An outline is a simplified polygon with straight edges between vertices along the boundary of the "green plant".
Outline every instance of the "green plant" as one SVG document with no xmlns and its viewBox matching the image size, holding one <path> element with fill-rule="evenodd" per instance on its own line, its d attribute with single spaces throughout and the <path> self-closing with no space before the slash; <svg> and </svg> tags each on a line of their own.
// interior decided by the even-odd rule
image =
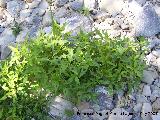
<svg viewBox="0 0 160 120">
<path fill-rule="evenodd" d="M 17 36 L 20 32 L 22 29 L 19 23 L 15 22 L 14 26 L 11 28 L 14 35 L 15 36 Z"/>
<path fill-rule="evenodd" d="M 80 13 L 86 16 L 89 16 L 90 12 L 88 8 L 83 7 L 81 10 L 79 10 Z"/>
<path fill-rule="evenodd" d="M 74 115 L 74 111 L 69 109 L 65 109 L 65 111 L 64 112 L 67 117 L 70 117 Z"/>
<path fill-rule="evenodd" d="M 142 38 L 134 42 L 131 41 L 127 38 L 122 39 L 118 38 L 114 39 L 110 39 L 107 33 L 96 30 L 89 33 L 84 33 L 82 30 L 77 36 L 71 37 L 69 33 L 62 34 L 63 28 L 58 25 L 54 20 L 53 23 L 53 27 L 51 35 L 46 35 L 42 32 L 39 36 L 33 40 L 22 43 L 20 48 L 11 48 L 13 52 L 11 58 L 1 63 L 0 82 L 0 101 L 2 114 L 0 118 L 6 118 L 10 117 L 17 119 L 27 119 L 33 117 L 37 119 L 43 119 L 43 114 L 42 109 L 46 104 L 45 96 L 47 91 L 50 91 L 56 96 L 61 94 L 64 98 L 69 100 L 74 103 L 78 103 L 81 101 L 95 98 L 96 94 L 91 91 L 98 85 L 103 85 L 107 87 L 110 93 L 114 93 L 119 90 L 123 89 L 127 86 L 129 91 L 134 87 L 139 84 L 142 77 L 143 69 L 144 68 L 143 57 L 145 50 L 142 46 L 147 42 Z M 94 37 L 96 34 L 100 38 Z M 8 104 L 8 107 L 4 106 Z"/>
</svg>

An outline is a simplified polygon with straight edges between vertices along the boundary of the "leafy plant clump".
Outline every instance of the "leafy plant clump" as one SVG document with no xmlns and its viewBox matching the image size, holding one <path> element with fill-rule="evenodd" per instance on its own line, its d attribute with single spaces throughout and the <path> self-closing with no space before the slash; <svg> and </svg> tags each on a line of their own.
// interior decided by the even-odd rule
<svg viewBox="0 0 160 120">
<path fill-rule="evenodd" d="M 16 37 L 20 32 L 21 30 L 22 32 L 22 29 L 19 23 L 15 22 L 14 26 L 11 28 L 14 36 Z"/>
<path fill-rule="evenodd" d="M 134 87 L 140 83 L 142 76 L 144 65 L 143 61 L 142 61 L 145 49 L 144 51 L 143 47 L 145 42 L 144 39 L 140 39 L 140 41 L 133 42 L 126 38 L 122 39 L 110 39 L 107 34 L 107 33 L 96 30 L 92 32 L 88 33 L 80 32 L 76 37 L 71 37 L 69 33 L 62 33 L 63 29 L 55 22 L 53 24 L 52 34 L 48 35 L 41 33 L 38 37 L 33 40 L 24 42 L 21 47 L 11 48 L 13 52 L 11 58 L 1 63 L 0 82 L 0 106 L 1 110 L 0 119 L 4 118 L 21 119 L 30 119 L 28 118 L 42 119 L 46 112 L 43 112 L 46 101 L 45 96 L 48 90 L 56 96 L 61 94 L 63 96 L 74 103 L 79 103 L 80 101 L 92 99 L 95 95 L 92 90 L 98 85 L 102 85 L 106 86 L 111 94 L 115 92 L 122 89 L 127 86 L 128 90 L 130 90 Z M 100 37 L 93 37 L 96 35 Z"/>
</svg>

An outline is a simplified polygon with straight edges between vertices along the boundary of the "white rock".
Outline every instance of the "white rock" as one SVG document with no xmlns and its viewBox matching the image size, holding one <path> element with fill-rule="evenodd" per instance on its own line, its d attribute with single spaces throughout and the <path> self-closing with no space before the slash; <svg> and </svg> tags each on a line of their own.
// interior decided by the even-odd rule
<svg viewBox="0 0 160 120">
<path fill-rule="evenodd" d="M 94 0 L 84 0 L 84 7 L 89 9 L 90 10 L 94 9 L 96 5 L 96 1 Z"/>
<path fill-rule="evenodd" d="M 49 5 L 47 1 L 46 0 L 42 0 L 40 4 L 39 3 L 39 8 L 45 10 L 49 7 Z"/>
<path fill-rule="evenodd" d="M 136 2 L 142 6 L 146 3 L 146 0 L 136 0 Z"/>
<path fill-rule="evenodd" d="M 156 56 L 156 57 L 160 57 L 160 50 L 159 49 L 157 50 L 152 51 L 152 54 Z"/>
<path fill-rule="evenodd" d="M 143 91 L 142 94 L 146 96 L 151 96 L 151 90 L 149 85 L 144 85 Z"/>
<path fill-rule="evenodd" d="M 130 120 L 132 117 L 133 116 L 128 114 L 130 113 L 128 112 L 122 108 L 117 108 L 113 109 L 111 114 L 108 119 L 109 120 Z M 121 115 L 122 112 L 123 114 L 123 111 L 125 115 Z M 116 114 L 116 115 L 115 116 L 115 114 Z"/>
<path fill-rule="evenodd" d="M 141 116 L 143 119 L 144 120 L 152 120 L 150 115 L 147 113 L 152 112 L 152 107 L 150 103 L 143 103 L 142 109 L 141 113 L 142 112 Z"/>
<path fill-rule="evenodd" d="M 122 1 L 124 0 L 101 0 L 99 3 L 99 5 L 100 9 L 105 10 L 107 10 L 109 13 L 113 14 L 117 14 L 118 13 L 122 10 L 124 2 Z"/>
<path fill-rule="evenodd" d="M 22 8 L 20 0 L 19 2 L 17 1 L 11 1 L 7 3 L 7 10 L 9 13 L 9 15 L 10 13 L 12 17 L 18 17 L 19 16 L 19 12 L 20 12 Z"/>
</svg>

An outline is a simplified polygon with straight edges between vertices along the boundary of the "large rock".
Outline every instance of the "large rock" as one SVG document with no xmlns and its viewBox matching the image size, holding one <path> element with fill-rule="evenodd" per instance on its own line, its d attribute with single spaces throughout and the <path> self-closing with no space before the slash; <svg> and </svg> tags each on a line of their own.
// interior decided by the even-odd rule
<svg viewBox="0 0 160 120">
<path fill-rule="evenodd" d="M 94 9 L 96 6 L 96 0 L 84 0 L 84 7 L 89 9 L 90 10 Z"/>
<path fill-rule="evenodd" d="M 160 32 L 160 22 L 157 14 L 154 9 L 150 4 L 145 4 L 142 8 L 137 2 L 133 1 L 129 3 L 129 8 L 128 10 L 132 13 L 134 17 L 133 18 L 133 24 L 132 22 L 134 29 L 134 33 L 135 31 L 134 35 L 137 36 L 146 36 L 148 37 L 153 36 L 159 32 Z M 128 17 L 132 18 L 129 16 L 128 16 Z"/>
<path fill-rule="evenodd" d="M 130 113 L 128 112 L 122 108 L 116 108 L 112 111 L 111 115 L 110 115 L 108 120 L 130 120 L 132 117 L 133 116 L 128 114 Z M 124 113 L 126 115 L 121 115 L 121 113 Z"/>
</svg>

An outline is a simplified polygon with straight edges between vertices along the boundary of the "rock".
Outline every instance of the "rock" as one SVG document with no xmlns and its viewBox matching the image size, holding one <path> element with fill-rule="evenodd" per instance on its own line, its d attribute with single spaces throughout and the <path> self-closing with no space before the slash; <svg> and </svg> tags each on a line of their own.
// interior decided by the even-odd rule
<svg viewBox="0 0 160 120">
<path fill-rule="evenodd" d="M 68 2 L 70 1 L 68 0 L 56 0 L 56 4 L 59 8 L 60 7 L 64 5 Z"/>
<path fill-rule="evenodd" d="M 136 0 L 136 2 L 142 6 L 146 3 L 146 0 Z"/>
<path fill-rule="evenodd" d="M 89 109 L 90 108 L 90 104 L 87 102 L 81 102 L 78 106 L 78 110 L 81 111 L 85 109 Z"/>
<path fill-rule="evenodd" d="M 32 3 L 34 1 L 32 0 L 24 0 L 28 3 Z"/>
<path fill-rule="evenodd" d="M 68 17 L 69 18 L 64 18 L 63 21 L 60 22 L 60 25 L 63 25 L 65 22 L 67 24 L 65 28 L 64 33 L 66 32 L 70 32 L 69 31 L 74 33 L 75 34 L 79 32 L 80 31 L 80 27 L 83 31 L 87 32 L 91 31 L 91 24 L 92 26 L 90 19 L 88 17 L 80 15 L 81 14 L 74 14 Z"/>
<path fill-rule="evenodd" d="M 48 2 L 46 0 L 42 0 L 38 7 L 43 10 L 46 10 L 49 6 Z"/>
<path fill-rule="evenodd" d="M 46 9 L 36 8 L 34 9 L 32 15 L 34 12 L 35 17 L 37 15 L 41 17 L 45 14 L 46 11 L 44 10 Z"/>
<path fill-rule="evenodd" d="M 43 26 L 50 26 L 52 23 L 51 14 L 48 10 L 43 17 L 43 18 L 42 22 Z"/>
<path fill-rule="evenodd" d="M 154 72 L 145 70 L 144 69 L 142 82 L 146 83 L 150 85 L 152 84 L 154 80 L 157 76 L 154 75 Z"/>
<path fill-rule="evenodd" d="M 105 21 L 107 19 L 105 18 L 110 18 L 112 16 L 110 14 L 104 11 L 98 11 L 94 16 L 93 14 L 93 19 L 96 20 L 100 21 L 99 20 Z"/>
<path fill-rule="evenodd" d="M 64 7 L 57 9 L 54 15 L 55 18 L 58 19 L 64 17 L 66 17 L 68 11 L 66 11 L 68 10 Z"/>
<path fill-rule="evenodd" d="M 141 112 L 142 106 L 142 104 L 141 103 L 137 103 L 134 107 L 133 109 L 136 113 Z"/>
<path fill-rule="evenodd" d="M 14 42 L 15 42 L 15 38 L 16 39 L 12 32 L 12 30 L 8 28 L 7 27 L 1 35 L 0 38 L 1 38 L 0 41 L 0 45 L 6 45 L 6 47 L 9 43 Z"/>
<path fill-rule="evenodd" d="M 0 25 L 0 34 L 6 29 Z"/>
<path fill-rule="evenodd" d="M 22 10 L 20 13 L 20 19 L 25 20 L 25 18 L 30 16 L 32 12 L 32 10 L 30 9 L 24 9 L 26 10 Z"/>
<path fill-rule="evenodd" d="M 20 10 L 21 12 L 22 6 L 21 4 L 23 4 L 19 1 L 11 1 L 7 3 L 7 10 L 12 17 L 18 17 L 19 15 Z"/>
<path fill-rule="evenodd" d="M 113 14 L 117 14 L 118 13 L 122 10 L 124 2 L 122 1 L 124 0 L 102 0 L 99 2 L 99 6 L 101 10 L 103 10 L 107 11 L 113 15 Z"/>
<path fill-rule="evenodd" d="M 30 3 L 28 3 L 30 9 L 32 9 L 38 7 L 39 3 L 40 5 L 41 0 L 35 0 Z"/>
<path fill-rule="evenodd" d="M 156 61 L 156 65 L 158 68 L 159 73 L 160 71 L 160 59 L 159 57 Z"/>
<path fill-rule="evenodd" d="M 158 99 L 154 102 L 153 103 L 152 105 L 153 111 L 157 111 L 160 110 L 160 98 L 156 98 Z"/>
<path fill-rule="evenodd" d="M 50 109 L 49 114 L 52 116 L 64 117 L 64 119 L 66 119 L 65 116 L 66 118 L 65 114 L 65 110 L 72 110 L 72 104 L 70 102 L 63 99 L 61 97 L 57 96 L 56 98 L 51 101 L 50 105 Z"/>
<path fill-rule="evenodd" d="M 83 0 L 78 0 L 76 1 L 70 2 L 70 4 L 69 4 L 71 9 L 76 10 L 81 10 L 83 7 Z"/>
<path fill-rule="evenodd" d="M 4 45 L 3 44 L 0 48 L 1 57 L 0 55 L 1 58 L 0 59 L 3 60 L 7 58 L 11 53 L 11 51 L 9 47 Z"/>
<path fill-rule="evenodd" d="M 142 109 L 141 113 L 142 112 L 141 116 L 143 119 L 144 120 L 152 120 L 150 115 L 147 113 L 152 112 L 152 107 L 150 103 L 143 103 Z"/>
<path fill-rule="evenodd" d="M 21 31 L 17 37 L 16 40 L 17 43 L 20 43 L 25 41 L 28 33 L 29 32 L 26 28 L 26 30 Z"/>
<path fill-rule="evenodd" d="M 94 0 L 84 0 L 84 7 L 90 10 L 93 10 L 96 6 L 96 1 Z"/>
<path fill-rule="evenodd" d="M 156 57 L 160 57 L 160 49 L 152 51 L 152 54 L 156 56 Z"/>
<path fill-rule="evenodd" d="M 1 8 L 5 8 L 6 6 L 6 0 L 0 0 L 0 6 Z"/>
<path fill-rule="evenodd" d="M 141 93 L 145 96 L 151 96 L 151 90 L 149 85 L 144 85 L 143 92 Z"/>
<path fill-rule="evenodd" d="M 160 113 L 156 114 L 158 115 L 152 115 L 152 120 L 160 120 Z"/>
<path fill-rule="evenodd" d="M 137 103 L 140 103 L 149 102 L 145 96 L 140 94 L 138 94 L 137 93 L 136 98 Z"/>
<path fill-rule="evenodd" d="M 117 108 L 113 109 L 111 114 L 108 119 L 109 120 L 130 120 L 132 117 L 133 116 L 128 114 L 130 113 L 128 112 L 122 108 Z M 124 113 L 124 115 L 120 114 L 123 113 Z"/>
<path fill-rule="evenodd" d="M 158 16 L 155 11 L 153 7 L 151 5 L 147 4 L 142 7 L 137 3 L 135 1 L 131 1 L 133 2 L 130 2 L 130 9 L 129 9 L 133 14 L 134 18 L 133 19 L 134 23 L 133 21 L 133 26 L 135 30 L 135 36 L 147 36 L 145 37 L 153 36 L 159 32 L 160 32 L 160 22 Z"/>
<path fill-rule="evenodd" d="M 155 62 L 156 61 L 156 57 L 151 53 L 150 54 L 146 56 L 146 64 L 149 65 Z"/>
<path fill-rule="evenodd" d="M 109 110 L 103 110 L 101 111 L 94 111 L 96 112 L 92 115 L 94 116 L 91 116 L 92 120 L 104 120 L 108 118 L 111 111 Z"/>
<path fill-rule="evenodd" d="M 50 26 L 48 27 L 46 27 L 43 29 L 46 34 L 48 34 L 52 32 L 52 27 Z"/>
</svg>

